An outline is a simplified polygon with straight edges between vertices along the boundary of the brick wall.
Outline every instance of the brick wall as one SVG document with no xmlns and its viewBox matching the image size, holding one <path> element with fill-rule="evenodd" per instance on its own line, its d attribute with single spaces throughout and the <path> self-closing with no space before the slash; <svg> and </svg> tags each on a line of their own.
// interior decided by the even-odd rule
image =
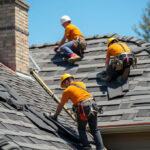
<svg viewBox="0 0 150 150">
<path fill-rule="evenodd" d="M 29 6 L 22 0 L 0 0 L 0 61 L 15 71 L 20 72 L 27 74 L 29 74 L 29 48 L 28 29 L 28 12 Z"/>
</svg>

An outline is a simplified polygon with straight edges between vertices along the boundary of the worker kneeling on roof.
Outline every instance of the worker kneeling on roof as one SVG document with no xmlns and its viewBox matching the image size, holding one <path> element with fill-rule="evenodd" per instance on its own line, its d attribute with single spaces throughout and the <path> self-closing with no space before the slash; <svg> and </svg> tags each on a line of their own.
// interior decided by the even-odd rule
<svg viewBox="0 0 150 150">
<path fill-rule="evenodd" d="M 136 59 L 132 53 L 131 52 L 131 51 L 126 44 L 127 43 L 120 42 L 115 38 L 109 38 L 107 44 L 108 48 L 106 56 L 105 64 L 106 72 L 107 72 L 107 76 L 105 77 L 101 77 L 100 80 L 103 81 L 112 81 L 110 80 L 117 78 L 115 77 L 121 76 L 121 80 L 126 80 L 128 77 L 130 71 L 130 67 L 131 65 L 134 66 L 136 65 Z M 110 64 L 110 57 L 113 56 L 115 57 L 113 59 Z"/>
<path fill-rule="evenodd" d="M 97 126 L 97 114 L 98 110 L 97 106 L 93 97 L 86 89 L 86 85 L 82 82 L 75 82 L 73 76 L 67 73 L 61 76 L 61 86 L 62 88 L 66 88 L 63 93 L 61 101 L 58 106 L 55 114 L 53 117 L 53 118 L 57 118 L 57 117 L 60 113 L 65 103 L 68 102 L 69 98 L 73 103 L 73 109 L 76 114 L 77 118 L 78 126 L 78 130 L 81 142 L 82 142 L 84 150 L 91 150 L 90 144 L 89 144 L 86 133 L 86 126 L 88 122 L 89 126 L 89 127 L 92 134 L 94 138 L 96 145 L 97 149 L 95 150 L 105 150 L 104 147 L 102 139 L 101 134 Z"/>
<path fill-rule="evenodd" d="M 71 18 L 68 16 L 62 16 L 62 18 L 60 20 L 61 24 L 65 29 L 65 33 L 62 39 L 59 43 L 58 46 L 54 47 L 54 51 L 57 51 L 60 47 L 60 51 L 64 53 L 69 59 L 67 60 L 71 63 L 75 63 L 73 62 L 78 61 L 82 58 L 79 56 L 82 56 L 83 52 L 86 48 L 87 45 L 84 37 L 80 31 L 75 25 L 71 24 Z M 66 44 L 65 42 L 67 38 L 68 40 L 68 41 Z"/>
</svg>

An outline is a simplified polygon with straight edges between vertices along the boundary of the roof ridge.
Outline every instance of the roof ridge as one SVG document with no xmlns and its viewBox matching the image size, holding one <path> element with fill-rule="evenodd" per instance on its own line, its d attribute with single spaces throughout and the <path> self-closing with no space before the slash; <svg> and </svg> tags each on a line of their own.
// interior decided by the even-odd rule
<svg viewBox="0 0 150 150">
<path fill-rule="evenodd" d="M 116 33 L 111 33 L 113 34 L 108 33 L 106 34 L 100 35 L 86 36 L 85 39 L 88 40 L 97 39 L 108 38 L 113 37 L 118 38 L 118 39 L 123 41 L 126 42 L 132 42 L 137 44 L 140 45 L 147 43 L 149 43 L 145 41 L 139 38 L 138 38 L 131 36 L 123 36 L 119 35 Z M 52 46 L 54 46 L 58 44 L 59 43 L 58 41 L 54 43 L 49 43 L 39 44 L 41 45 L 37 44 L 34 44 L 30 46 L 30 49 L 41 48 Z"/>
</svg>

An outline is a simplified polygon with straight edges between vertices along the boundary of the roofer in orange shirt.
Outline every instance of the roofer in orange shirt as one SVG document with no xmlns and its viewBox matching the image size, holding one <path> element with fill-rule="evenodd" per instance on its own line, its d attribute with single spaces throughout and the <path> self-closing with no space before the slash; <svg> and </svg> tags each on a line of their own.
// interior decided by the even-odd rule
<svg viewBox="0 0 150 150">
<path fill-rule="evenodd" d="M 85 50 L 87 45 L 85 40 L 84 37 L 80 31 L 75 25 L 71 24 L 71 18 L 68 16 L 62 16 L 60 20 L 61 24 L 65 29 L 65 33 L 62 39 L 59 43 L 57 47 L 56 45 L 54 48 L 54 51 L 57 51 L 60 47 L 60 51 L 62 51 L 69 59 L 67 60 L 71 63 L 75 63 L 73 62 L 78 61 L 81 59 L 80 54 L 81 56 L 84 50 Z M 68 41 L 66 44 L 65 42 L 67 38 L 68 40 Z"/>
<path fill-rule="evenodd" d="M 106 150 L 104 147 L 103 142 L 100 131 L 99 130 L 97 126 L 97 117 L 98 109 L 94 99 L 92 95 L 86 90 L 86 85 L 82 82 L 78 82 L 80 81 L 75 82 L 74 78 L 71 74 L 65 73 L 67 74 L 62 75 L 61 80 L 61 87 L 66 89 L 63 92 L 61 101 L 58 106 L 55 115 L 52 117 L 56 119 L 57 117 L 60 113 L 65 103 L 70 99 L 74 105 L 73 104 L 74 112 L 75 112 L 77 116 L 78 128 L 80 139 L 83 145 L 83 150 L 91 150 L 91 148 L 87 138 L 86 131 L 86 126 L 88 122 L 89 126 L 89 127 L 92 134 L 94 138 L 96 145 L 96 150 Z"/>
<path fill-rule="evenodd" d="M 134 64 L 132 63 L 136 64 L 135 63 L 134 55 L 131 52 L 131 51 L 126 44 L 127 43 L 119 42 L 119 40 L 113 37 L 108 39 L 107 44 L 108 47 L 106 55 L 105 66 L 107 74 L 107 76 L 105 77 L 101 77 L 100 80 L 103 81 L 111 81 L 113 79 L 118 78 L 116 77 L 121 76 L 121 80 L 126 80 L 128 77 L 130 70 L 130 66 Z M 114 59 L 113 59 L 110 64 L 110 57 L 113 56 L 114 56 Z"/>
</svg>

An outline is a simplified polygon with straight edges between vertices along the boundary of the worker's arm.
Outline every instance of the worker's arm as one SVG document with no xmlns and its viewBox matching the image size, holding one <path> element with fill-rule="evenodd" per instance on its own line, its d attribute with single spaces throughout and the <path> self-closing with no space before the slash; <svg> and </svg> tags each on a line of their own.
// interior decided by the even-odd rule
<svg viewBox="0 0 150 150">
<path fill-rule="evenodd" d="M 107 71 L 109 64 L 110 58 L 106 58 L 105 62 L 105 66 L 106 70 Z"/>
<path fill-rule="evenodd" d="M 56 117 L 59 115 L 65 103 L 66 102 L 63 102 L 61 101 L 58 106 L 55 114 Z"/>
<path fill-rule="evenodd" d="M 57 50 L 60 46 L 64 44 L 67 38 L 65 35 L 64 36 L 60 42 L 59 42 L 58 46 L 55 46 L 54 49 L 56 52 Z"/>
<path fill-rule="evenodd" d="M 64 44 L 67 38 L 65 35 L 64 36 L 58 45 L 59 47 Z"/>
</svg>

